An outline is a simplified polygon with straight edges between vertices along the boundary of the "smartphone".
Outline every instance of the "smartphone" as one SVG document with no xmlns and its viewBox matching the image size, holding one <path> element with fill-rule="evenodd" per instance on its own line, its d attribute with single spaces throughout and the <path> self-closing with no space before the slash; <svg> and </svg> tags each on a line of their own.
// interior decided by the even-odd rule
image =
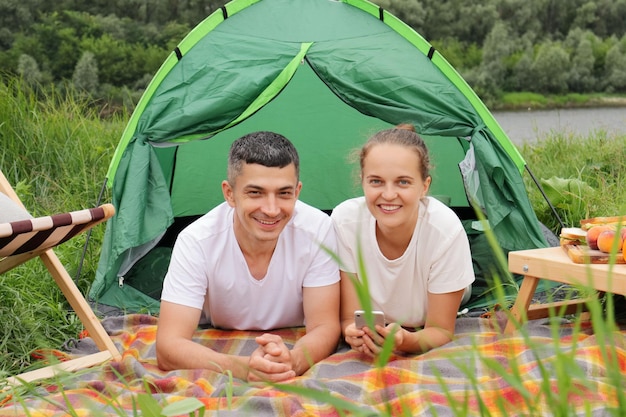
<svg viewBox="0 0 626 417">
<path fill-rule="evenodd" d="M 354 317 L 355 327 L 359 329 L 363 328 L 367 325 L 365 319 L 365 312 L 362 310 L 356 310 L 354 313 Z M 381 325 L 379 326 L 385 327 L 385 317 L 383 311 L 372 311 L 374 317 L 374 321 L 376 325 Z"/>
</svg>

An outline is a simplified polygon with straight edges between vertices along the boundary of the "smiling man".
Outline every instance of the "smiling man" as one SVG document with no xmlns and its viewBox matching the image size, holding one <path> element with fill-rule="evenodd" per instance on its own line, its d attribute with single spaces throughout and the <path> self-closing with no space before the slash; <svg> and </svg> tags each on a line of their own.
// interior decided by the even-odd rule
<svg viewBox="0 0 626 417">
<path fill-rule="evenodd" d="M 221 183 L 225 201 L 182 231 L 175 244 L 169 269 L 164 282 L 156 344 L 158 365 L 163 370 L 208 368 L 219 372 L 230 370 L 239 379 L 280 381 L 302 374 L 314 363 L 326 357 L 335 350 L 340 336 L 339 313 L 339 269 L 327 250 L 336 251 L 336 240 L 330 219 L 325 213 L 298 200 L 302 185 L 299 179 L 299 157 L 293 144 L 281 135 L 270 132 L 255 132 L 239 138 L 231 146 L 228 163 L 228 179 Z M 193 341 L 192 336 L 200 323 L 208 323 L 216 328 L 269 331 L 257 338 L 258 348 L 248 357 L 223 354 Z M 268 332 L 274 329 L 306 325 L 306 333 L 290 350 L 279 336 Z"/>
</svg>

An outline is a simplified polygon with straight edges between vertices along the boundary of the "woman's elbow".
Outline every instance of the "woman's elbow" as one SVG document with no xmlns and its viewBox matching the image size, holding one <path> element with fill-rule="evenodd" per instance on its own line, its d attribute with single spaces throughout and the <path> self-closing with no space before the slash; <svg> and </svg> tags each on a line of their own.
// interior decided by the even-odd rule
<svg viewBox="0 0 626 417">
<path fill-rule="evenodd" d="M 164 371 L 170 371 L 178 369 L 175 364 L 171 359 L 171 354 L 167 346 L 157 340 L 156 345 L 156 354 L 157 364 L 158 368 Z"/>
</svg>

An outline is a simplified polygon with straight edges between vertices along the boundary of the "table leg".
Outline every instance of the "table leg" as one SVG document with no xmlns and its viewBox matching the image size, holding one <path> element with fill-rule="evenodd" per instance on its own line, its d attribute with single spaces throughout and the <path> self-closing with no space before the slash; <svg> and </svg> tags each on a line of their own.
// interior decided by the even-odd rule
<svg viewBox="0 0 626 417">
<path fill-rule="evenodd" d="M 522 323 L 526 318 L 529 306 L 530 306 L 532 299 L 538 285 L 539 278 L 525 275 L 515 302 L 511 310 L 511 316 L 508 321 L 504 333 L 509 334 L 513 332 L 516 328 L 516 323 Z"/>
</svg>

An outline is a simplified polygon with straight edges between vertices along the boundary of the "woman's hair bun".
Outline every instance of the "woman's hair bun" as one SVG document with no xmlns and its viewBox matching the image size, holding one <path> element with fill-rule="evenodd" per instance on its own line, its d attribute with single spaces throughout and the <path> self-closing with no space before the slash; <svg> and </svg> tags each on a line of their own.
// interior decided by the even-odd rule
<svg viewBox="0 0 626 417">
<path fill-rule="evenodd" d="M 414 125 L 406 123 L 402 123 L 395 126 L 396 129 L 408 130 L 414 132 L 415 132 L 415 128 Z"/>
</svg>

